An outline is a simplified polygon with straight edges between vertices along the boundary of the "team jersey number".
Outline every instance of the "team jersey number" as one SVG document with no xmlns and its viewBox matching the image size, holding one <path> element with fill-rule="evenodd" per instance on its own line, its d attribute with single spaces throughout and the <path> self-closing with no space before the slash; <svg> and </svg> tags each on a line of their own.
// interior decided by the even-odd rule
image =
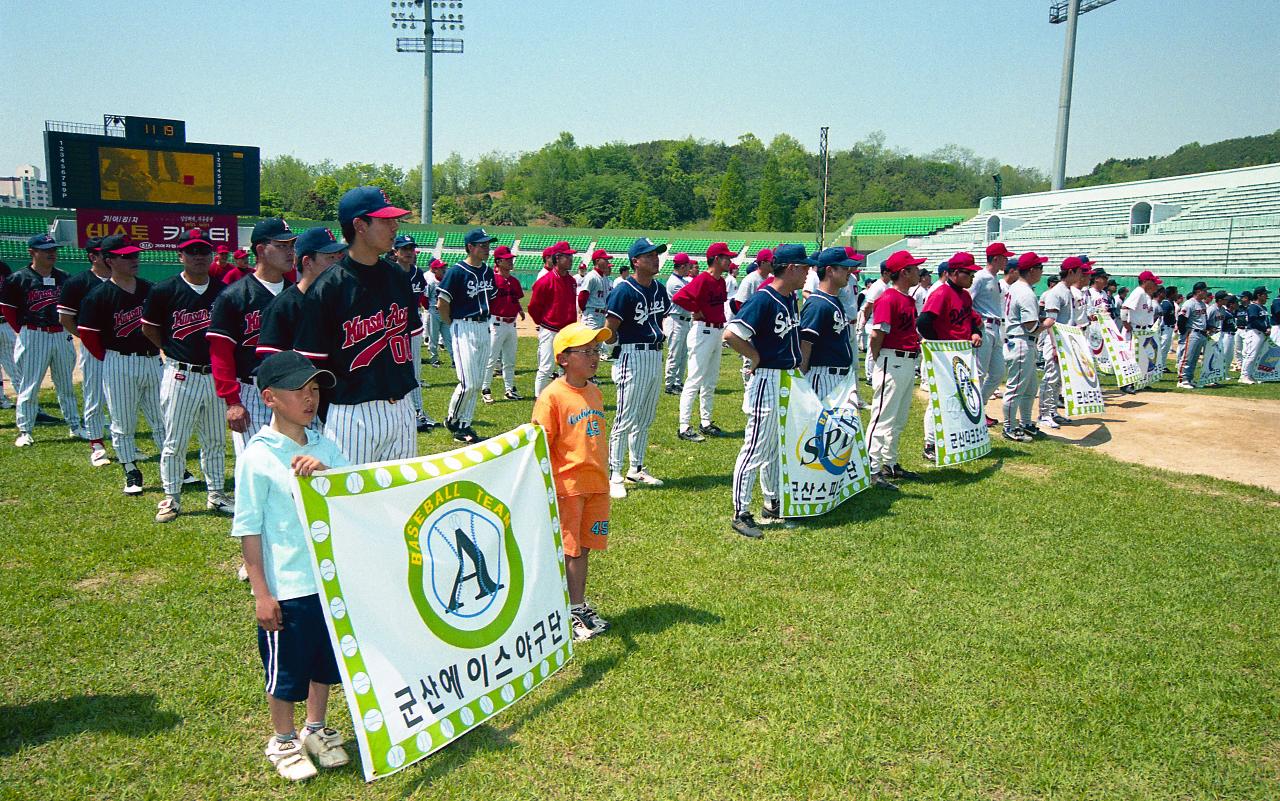
<svg viewBox="0 0 1280 801">
<path fill-rule="evenodd" d="M 402 333 L 393 335 L 389 337 L 389 348 L 394 362 L 398 364 L 403 364 L 410 361 L 412 357 L 411 350 L 411 337 L 406 333 Z"/>
</svg>

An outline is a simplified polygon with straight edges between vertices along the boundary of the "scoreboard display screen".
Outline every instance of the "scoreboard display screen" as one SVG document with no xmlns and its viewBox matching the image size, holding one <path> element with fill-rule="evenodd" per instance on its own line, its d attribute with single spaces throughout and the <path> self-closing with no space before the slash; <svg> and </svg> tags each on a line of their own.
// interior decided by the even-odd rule
<svg viewBox="0 0 1280 801">
<path fill-rule="evenodd" d="M 137 142 L 124 137 L 48 131 L 44 132 L 52 205 L 67 208 L 123 209 L 143 211 L 182 211 L 218 214 L 255 215 L 260 211 L 259 149 L 254 147 L 178 142 Z"/>
</svg>

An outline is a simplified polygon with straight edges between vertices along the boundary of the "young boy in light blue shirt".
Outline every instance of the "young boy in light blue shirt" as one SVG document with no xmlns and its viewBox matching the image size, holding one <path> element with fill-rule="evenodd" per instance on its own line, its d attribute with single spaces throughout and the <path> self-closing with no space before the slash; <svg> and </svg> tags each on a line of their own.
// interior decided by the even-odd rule
<svg viewBox="0 0 1280 801">
<path fill-rule="evenodd" d="M 235 514 L 231 535 L 240 538 L 246 569 L 255 599 L 259 649 L 265 673 L 265 685 L 274 732 L 264 752 L 280 775 L 294 782 L 316 776 L 316 763 L 328 769 L 349 763 L 340 733 L 324 725 L 330 686 L 341 680 L 332 649 L 307 544 L 292 493 L 293 477 L 348 464 L 335 443 L 309 427 L 319 406 L 319 387 L 333 387 L 334 376 L 295 351 L 283 351 L 267 357 L 257 370 L 256 385 L 273 416 L 271 424 L 254 435 L 237 461 Z M 306 726 L 300 739 L 295 727 L 295 704 L 306 703 Z"/>
</svg>

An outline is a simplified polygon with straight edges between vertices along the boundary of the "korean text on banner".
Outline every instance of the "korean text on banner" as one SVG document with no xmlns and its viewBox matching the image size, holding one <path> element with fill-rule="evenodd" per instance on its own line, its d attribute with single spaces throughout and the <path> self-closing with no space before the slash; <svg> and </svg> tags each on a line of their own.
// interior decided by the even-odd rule
<svg viewBox="0 0 1280 801">
<path fill-rule="evenodd" d="M 1220 383 L 1226 379 L 1228 366 L 1226 362 L 1226 338 L 1220 333 L 1211 335 L 1204 351 L 1204 360 L 1198 380 L 1200 386 L 1211 384 Z"/>
<path fill-rule="evenodd" d="M 974 347 L 969 341 L 939 341 L 925 340 L 922 344 L 926 382 L 929 393 L 928 419 L 932 422 L 935 438 L 935 462 L 938 466 L 958 464 L 980 458 L 990 452 L 991 444 L 986 423 L 981 391 L 977 382 Z"/>
<path fill-rule="evenodd" d="M 367 781 L 386 776 L 438 750 L 528 694 L 572 657 L 571 630 L 556 498 L 544 431 L 537 426 L 525 425 L 472 447 L 425 457 L 332 470 L 298 480 L 297 508 L 306 528 L 326 616 Z"/>
<path fill-rule="evenodd" d="M 779 495 L 783 517 L 803 517 L 820 515 L 838 506 L 850 497 L 866 489 L 870 483 L 869 459 L 858 408 L 855 404 L 856 394 L 855 378 L 851 376 L 825 398 L 819 398 L 810 385 L 796 370 L 783 371 L 780 381 L 780 407 L 779 430 L 781 463 Z"/>
<path fill-rule="evenodd" d="M 1075 417 L 1101 414 L 1105 407 L 1098 374 L 1095 368 L 1088 339 L 1079 327 L 1055 323 L 1051 329 L 1062 372 L 1066 417 Z"/>
<path fill-rule="evenodd" d="M 1101 315 L 1096 318 L 1101 329 L 1107 355 L 1112 368 L 1112 372 L 1117 386 L 1122 387 L 1138 384 L 1145 372 L 1140 370 L 1131 343 L 1122 338 L 1113 320 L 1109 317 Z"/>
<path fill-rule="evenodd" d="M 1260 347 L 1264 348 L 1264 352 L 1255 368 L 1255 374 L 1259 382 L 1280 382 L 1280 346 L 1268 339 L 1263 339 Z"/>
<path fill-rule="evenodd" d="M 1160 362 L 1159 353 L 1158 333 L 1156 328 L 1151 327 L 1132 328 L 1132 347 L 1135 355 L 1140 377 L 1137 383 L 1137 388 L 1145 388 L 1159 381 L 1163 375 L 1163 366 Z"/>
</svg>

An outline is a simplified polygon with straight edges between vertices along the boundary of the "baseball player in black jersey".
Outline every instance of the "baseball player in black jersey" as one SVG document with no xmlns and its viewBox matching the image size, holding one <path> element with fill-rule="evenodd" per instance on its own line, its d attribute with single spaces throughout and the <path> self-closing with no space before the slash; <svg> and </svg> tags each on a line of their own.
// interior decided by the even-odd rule
<svg viewBox="0 0 1280 801">
<path fill-rule="evenodd" d="M 182 271 L 153 285 L 143 311 L 143 333 L 166 356 L 159 396 L 164 419 L 165 442 L 161 450 L 160 469 L 165 496 L 158 505 L 156 522 L 171 522 L 181 512 L 180 495 L 188 443 L 194 431 L 200 445 L 200 463 L 207 490 L 206 509 L 230 515 L 235 507 L 225 493 L 225 406 L 215 393 L 207 334 L 213 302 L 226 285 L 212 279 L 209 271 L 214 245 L 198 227 L 184 233 L 177 244 Z"/>
<path fill-rule="evenodd" d="M 78 329 L 83 346 L 95 357 L 103 361 L 104 388 L 111 419 L 111 434 L 113 447 L 125 472 L 125 495 L 139 495 L 143 489 L 142 474 L 137 465 L 136 428 L 139 407 L 149 409 L 148 419 L 163 419 L 160 410 L 160 385 L 162 370 L 158 349 L 142 332 L 143 309 L 151 286 L 150 282 L 137 277 L 140 250 L 123 235 L 112 235 L 101 242 L 103 256 L 112 273 L 111 279 L 93 288 L 81 303 Z"/>
<path fill-rule="evenodd" d="M 396 264 L 409 276 L 411 287 L 419 304 L 409 315 L 425 326 L 423 314 L 427 290 L 427 279 L 424 271 L 417 266 L 417 243 L 411 236 L 403 235 L 397 237 L 394 244 L 393 257 Z M 411 339 L 411 350 L 414 355 L 414 375 L 417 386 L 412 393 L 412 399 L 417 415 L 416 425 L 418 431 L 429 431 L 438 424 L 424 410 L 422 399 L 420 359 L 424 335 L 420 334 Z"/>
<path fill-rule="evenodd" d="M 206 335 L 210 341 L 210 356 L 216 392 L 226 405 L 226 417 L 237 456 L 253 435 L 270 422 L 270 414 L 254 384 L 253 374 L 261 360 L 257 352 L 264 311 L 290 283 L 283 276 L 293 268 L 294 246 L 297 236 L 282 218 L 271 218 L 258 221 L 250 237 L 257 261 L 254 273 L 229 285 L 214 302 L 210 325 Z"/>
<path fill-rule="evenodd" d="M 102 371 L 103 363 L 94 357 L 82 345 L 78 360 L 82 376 L 83 419 L 86 435 L 90 443 L 90 463 L 96 467 L 106 466 L 111 462 L 103 444 L 105 413 L 105 400 Z M 71 276 L 63 286 L 58 306 L 59 320 L 67 333 L 75 336 L 77 332 L 79 307 L 85 295 L 94 287 L 110 278 L 110 270 L 103 260 L 100 249 L 101 237 L 93 237 L 86 240 L 85 250 L 91 265 L 90 269 Z M 157 421 L 148 421 L 153 427 L 153 436 L 158 436 Z M 157 442 L 157 451 L 162 444 Z"/>
<path fill-rule="evenodd" d="M 31 264 L 11 274 L 4 281 L 0 310 L 16 336 L 14 359 L 19 381 L 16 423 L 19 433 L 14 446 L 25 447 L 34 444 L 32 434 L 39 408 L 38 391 L 45 372 L 51 370 L 61 411 L 73 437 L 83 437 L 72 379 L 75 356 L 72 339 L 58 322 L 56 307 L 62 287 L 68 279 L 66 273 L 56 268 L 58 244 L 47 234 L 38 234 L 27 240 Z"/>
<path fill-rule="evenodd" d="M 14 330 L 0 320 L 0 409 L 9 409 L 14 408 L 14 402 L 9 399 L 4 390 L 4 379 L 7 378 L 16 397 L 18 385 L 13 355 L 16 340 Z M 12 273 L 12 269 L 6 262 L 0 261 L 0 298 L 3 298 L 3 289 L 4 279 Z"/>
<path fill-rule="evenodd" d="M 304 230 L 294 243 L 299 279 L 298 283 L 283 290 L 278 297 L 263 310 L 257 348 L 257 356 L 264 359 L 271 354 L 293 349 L 301 317 L 304 295 L 317 278 L 340 260 L 347 247 L 345 243 L 338 241 L 329 229 L 321 227 Z"/>
<path fill-rule="evenodd" d="M 412 338 L 423 330 L 417 311 L 418 301 L 405 271 L 379 257 L 394 244 L 399 219 L 411 213 L 392 205 L 380 188 L 364 186 L 347 191 L 339 202 L 339 221 L 349 248 L 343 259 L 317 279 L 305 295 L 294 348 L 334 374 L 336 382 L 330 393 L 324 432 L 354 464 L 416 457 L 417 453 L 416 416 L 410 397 L 415 385 L 417 355 L 411 349 Z"/>
</svg>

